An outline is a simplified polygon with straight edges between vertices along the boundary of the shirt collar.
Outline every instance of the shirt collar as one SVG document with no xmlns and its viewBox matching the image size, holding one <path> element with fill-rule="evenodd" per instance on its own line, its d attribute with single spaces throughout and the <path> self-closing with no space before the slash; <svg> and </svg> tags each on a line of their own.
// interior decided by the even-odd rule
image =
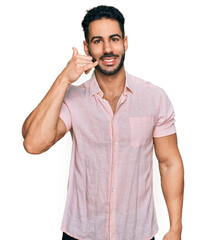
<svg viewBox="0 0 206 240">
<path fill-rule="evenodd" d="M 103 93 L 99 86 L 99 85 L 96 79 L 95 72 L 94 70 L 93 72 L 90 79 L 90 96 L 94 95 L 100 92 L 102 92 Z M 131 92 L 133 95 L 133 87 L 131 79 L 129 74 L 126 71 L 126 79 L 125 83 L 124 92 L 125 96 L 127 93 L 125 92 Z"/>
</svg>

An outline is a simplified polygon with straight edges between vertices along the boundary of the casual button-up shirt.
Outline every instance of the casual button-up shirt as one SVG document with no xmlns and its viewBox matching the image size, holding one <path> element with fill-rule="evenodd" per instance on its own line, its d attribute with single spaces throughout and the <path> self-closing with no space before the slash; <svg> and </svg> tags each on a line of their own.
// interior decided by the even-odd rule
<svg viewBox="0 0 206 240">
<path fill-rule="evenodd" d="M 156 214 L 153 195 L 153 137 L 160 137 L 176 133 L 174 122 L 174 109 L 167 95 L 163 89 L 147 81 L 131 75 L 126 72 L 126 79 L 124 89 L 117 103 L 115 114 L 113 112 L 109 102 L 104 97 L 93 71 L 91 78 L 80 85 L 77 86 L 70 84 L 66 92 L 59 116 L 64 121 L 67 131 L 71 133 L 72 141 L 72 147 L 70 163 L 70 171 L 67 188 L 67 195 L 61 228 L 63 232 L 79 240 L 150 240 L 159 230 Z"/>
</svg>

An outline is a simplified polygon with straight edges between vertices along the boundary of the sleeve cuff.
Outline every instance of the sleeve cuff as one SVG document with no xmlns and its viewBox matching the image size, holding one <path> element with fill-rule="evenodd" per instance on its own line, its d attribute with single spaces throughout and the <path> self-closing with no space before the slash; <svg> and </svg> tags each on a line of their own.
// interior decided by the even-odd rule
<svg viewBox="0 0 206 240">
<path fill-rule="evenodd" d="M 170 125 L 170 128 L 164 129 L 155 129 L 153 135 L 153 137 L 162 137 L 176 133 L 176 129 L 174 123 L 171 127 Z"/>
</svg>

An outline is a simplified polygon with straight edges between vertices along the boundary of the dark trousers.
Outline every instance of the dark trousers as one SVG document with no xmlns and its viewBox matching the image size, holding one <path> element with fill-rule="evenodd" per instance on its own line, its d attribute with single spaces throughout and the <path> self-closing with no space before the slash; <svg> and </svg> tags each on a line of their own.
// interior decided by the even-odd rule
<svg viewBox="0 0 206 240">
<path fill-rule="evenodd" d="M 77 239 L 72 237 L 63 232 L 62 240 L 79 240 Z M 155 240 L 154 236 L 151 240 Z"/>
</svg>

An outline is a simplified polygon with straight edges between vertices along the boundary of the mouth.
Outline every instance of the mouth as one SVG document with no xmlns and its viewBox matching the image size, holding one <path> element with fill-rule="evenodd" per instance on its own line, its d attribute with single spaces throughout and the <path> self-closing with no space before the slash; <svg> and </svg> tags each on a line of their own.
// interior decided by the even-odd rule
<svg viewBox="0 0 206 240">
<path fill-rule="evenodd" d="M 110 57 L 108 58 L 103 58 L 102 61 L 103 64 L 109 66 L 107 65 L 111 66 L 109 65 L 114 65 L 116 60 L 116 57 Z"/>
</svg>

